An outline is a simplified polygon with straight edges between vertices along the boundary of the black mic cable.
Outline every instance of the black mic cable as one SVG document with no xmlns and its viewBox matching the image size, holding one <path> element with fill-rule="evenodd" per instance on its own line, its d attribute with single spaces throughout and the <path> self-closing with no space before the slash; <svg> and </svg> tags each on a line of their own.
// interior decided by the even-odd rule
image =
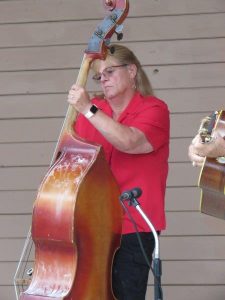
<svg viewBox="0 0 225 300">
<path fill-rule="evenodd" d="M 142 191 L 139 187 L 134 188 L 134 189 L 123 192 L 119 198 L 120 202 L 132 223 L 135 229 L 136 233 L 140 246 L 142 252 L 148 266 L 152 272 L 154 278 L 155 284 L 154 283 L 155 296 L 157 300 L 162 300 L 163 298 L 163 294 L 161 286 L 161 277 L 160 279 L 161 273 L 161 260 L 158 258 L 153 258 L 153 267 L 152 267 L 144 249 L 140 234 L 138 230 L 137 226 L 134 220 L 129 211 L 123 202 L 125 200 L 129 200 L 129 204 L 131 207 L 131 205 L 135 206 L 139 205 L 138 201 L 135 199 L 142 195 Z"/>
<path fill-rule="evenodd" d="M 134 201 L 135 199 L 135 206 L 140 204 L 138 202 L 136 199 L 142 195 L 142 190 L 138 187 L 136 187 L 131 190 L 130 190 L 123 192 L 119 198 L 120 202 L 132 223 L 135 229 L 136 234 L 140 245 L 140 247 L 146 262 L 148 266 L 151 270 L 154 276 L 154 271 L 152 268 L 149 260 L 144 249 L 140 234 L 138 230 L 137 226 L 134 220 L 129 211 L 123 202 L 123 201 L 128 200 L 129 200 L 129 204 L 130 206 L 134 203 L 130 203 Z"/>
<path fill-rule="evenodd" d="M 134 226 L 136 235 L 137 235 L 138 241 L 140 245 L 140 247 L 146 262 L 148 266 L 151 270 L 153 273 L 154 275 L 154 272 L 151 265 L 149 260 L 144 249 L 140 234 L 138 230 L 137 226 L 134 220 L 129 211 L 123 202 L 123 200 L 121 200 L 121 204 L 126 212 L 133 225 Z"/>
</svg>

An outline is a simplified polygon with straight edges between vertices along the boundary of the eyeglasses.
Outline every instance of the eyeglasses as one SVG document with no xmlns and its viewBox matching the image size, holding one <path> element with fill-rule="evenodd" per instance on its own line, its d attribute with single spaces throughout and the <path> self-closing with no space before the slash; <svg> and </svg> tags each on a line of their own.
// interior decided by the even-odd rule
<svg viewBox="0 0 225 300">
<path fill-rule="evenodd" d="M 103 74 L 105 78 L 108 79 L 112 76 L 115 71 L 116 68 L 123 67 L 127 66 L 129 64 L 120 64 L 122 65 L 118 65 L 110 66 L 106 68 L 101 72 L 103 73 L 98 73 L 93 76 L 92 79 L 98 83 L 101 81 L 102 77 Z"/>
</svg>

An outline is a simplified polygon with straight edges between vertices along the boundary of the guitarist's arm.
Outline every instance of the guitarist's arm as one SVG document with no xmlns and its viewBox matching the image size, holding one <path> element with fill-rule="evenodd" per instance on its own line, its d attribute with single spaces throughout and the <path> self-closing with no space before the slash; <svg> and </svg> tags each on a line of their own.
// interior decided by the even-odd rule
<svg viewBox="0 0 225 300">
<path fill-rule="evenodd" d="M 200 136 L 196 135 L 192 141 L 191 145 L 190 143 L 188 154 L 189 158 L 192 162 L 193 166 L 202 166 L 205 156 L 210 157 L 217 158 L 215 157 L 225 156 L 225 142 L 224 138 L 219 135 L 218 134 L 214 136 L 211 142 L 207 143 L 202 143 Z"/>
</svg>

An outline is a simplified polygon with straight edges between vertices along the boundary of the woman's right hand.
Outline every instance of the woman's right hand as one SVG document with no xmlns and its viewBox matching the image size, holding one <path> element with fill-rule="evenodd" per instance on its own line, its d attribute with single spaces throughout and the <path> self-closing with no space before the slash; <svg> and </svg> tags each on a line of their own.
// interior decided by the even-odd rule
<svg viewBox="0 0 225 300">
<path fill-rule="evenodd" d="M 92 104 L 91 103 L 89 95 L 86 90 L 82 87 L 78 86 L 79 85 L 74 84 L 71 88 L 68 95 L 68 102 L 79 112 L 83 114 L 87 113 L 89 111 Z"/>
</svg>

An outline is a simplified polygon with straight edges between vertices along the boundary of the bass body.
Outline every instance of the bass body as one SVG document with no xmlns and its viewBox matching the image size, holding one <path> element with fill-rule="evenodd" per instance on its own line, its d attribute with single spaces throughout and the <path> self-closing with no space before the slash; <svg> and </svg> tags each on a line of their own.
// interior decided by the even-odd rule
<svg viewBox="0 0 225 300">
<path fill-rule="evenodd" d="M 115 250 L 119 247 L 120 239 L 122 211 L 118 200 L 119 192 L 117 185 L 109 169 L 100 146 L 85 143 L 68 135 L 64 139 L 58 159 L 48 171 L 40 187 L 34 206 L 32 222 L 32 237 L 35 244 L 35 264 L 31 282 L 27 290 L 21 294 L 20 300 L 78 300 L 110 300 L 114 299 L 111 286 L 111 274 L 112 260 Z"/>
</svg>

